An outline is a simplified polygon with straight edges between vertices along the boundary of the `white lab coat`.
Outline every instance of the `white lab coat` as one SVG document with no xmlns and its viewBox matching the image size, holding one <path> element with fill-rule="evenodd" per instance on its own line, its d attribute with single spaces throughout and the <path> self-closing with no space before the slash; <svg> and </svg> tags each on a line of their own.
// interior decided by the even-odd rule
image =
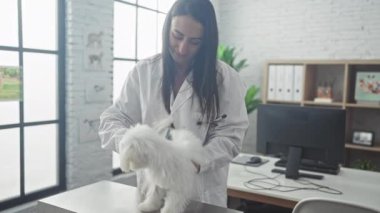
<svg viewBox="0 0 380 213">
<path fill-rule="evenodd" d="M 227 196 L 226 190 L 228 171 L 228 167 L 231 159 L 239 153 L 244 136 L 248 126 L 248 119 L 244 101 L 244 97 L 246 90 L 237 72 L 223 62 L 217 61 L 218 77 L 217 75 L 220 106 L 220 115 L 224 114 L 228 116 L 223 119 L 215 119 L 216 127 L 206 122 L 206 118 L 202 118 L 201 110 L 198 99 L 193 97 L 193 90 L 191 84 L 192 77 L 191 72 L 183 83 L 174 102 L 172 97 L 170 106 L 175 128 L 184 128 L 191 131 L 203 140 L 207 139 L 204 146 L 207 154 L 207 160 L 205 164 L 200 165 L 200 170 L 197 189 L 199 194 L 196 199 L 208 203 L 225 207 Z M 100 118 L 99 136 L 100 136 L 103 148 L 107 148 L 119 152 L 119 143 L 124 134 L 129 126 L 138 123 L 152 124 L 156 121 L 167 118 L 168 114 L 164 106 L 161 90 L 162 66 L 162 60 L 161 53 L 150 58 L 140 61 L 129 74 L 125 82 L 120 95 L 116 102 L 110 107 L 104 111 Z M 138 173 L 138 182 L 142 180 L 142 175 Z M 199 126 L 199 121 L 203 122 Z"/>
</svg>

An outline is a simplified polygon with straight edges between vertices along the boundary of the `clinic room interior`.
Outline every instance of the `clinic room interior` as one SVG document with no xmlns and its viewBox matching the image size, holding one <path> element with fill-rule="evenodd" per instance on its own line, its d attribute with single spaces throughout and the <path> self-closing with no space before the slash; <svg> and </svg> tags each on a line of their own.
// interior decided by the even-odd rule
<svg viewBox="0 0 380 213">
<path fill-rule="evenodd" d="M 380 1 L 374 0 L 177 0 L 65 0 L 0 0 L 0 212 L 8 213 L 65 212 L 147 212 L 147 202 L 154 212 L 239 212 L 249 213 L 380 212 Z M 155 60 L 164 60 L 158 70 L 172 70 L 180 57 L 172 47 L 172 38 L 189 36 L 189 49 L 200 47 L 190 61 L 181 87 L 175 88 L 177 77 L 172 77 L 167 96 L 157 87 L 154 75 L 144 78 L 154 67 Z M 197 33 L 197 26 L 201 27 L 201 32 L 214 32 L 190 15 L 170 14 L 173 5 L 188 4 L 192 2 L 207 2 L 214 13 L 201 14 L 201 17 L 216 18 L 217 36 L 210 40 Z M 215 82 L 194 83 L 199 61 L 216 66 Z M 205 103 L 197 99 L 209 83 L 218 96 L 213 96 L 211 103 L 218 102 L 221 106 L 212 108 L 210 119 Z M 132 144 L 133 140 L 148 140 L 149 134 L 158 135 L 154 140 L 167 142 L 150 152 L 144 143 Z M 170 144 L 178 140 L 201 143 L 199 154 L 196 148 L 179 153 L 182 149 Z M 205 46 L 204 41 L 214 44 L 214 60 L 201 56 L 199 52 L 210 52 Z M 156 123 L 172 110 L 170 123 L 163 128 Z M 179 16 L 190 26 L 171 31 Z M 185 86 L 191 89 L 195 98 L 179 101 L 188 91 Z M 195 104 L 202 106 L 193 111 L 174 112 Z M 203 190 L 197 198 L 189 196 L 185 190 Z M 174 159 L 175 169 L 164 163 L 169 157 Z M 188 130 L 183 119 L 194 119 Z M 197 15 L 206 9 L 202 8 L 192 12 Z M 150 97 L 154 101 L 145 102 L 146 94 Z M 172 21 L 165 25 L 165 19 L 170 16 Z M 138 103 L 141 108 L 128 110 Z M 143 92 L 145 86 L 153 91 Z M 172 26 L 166 33 L 164 26 Z M 169 197 L 178 192 L 176 199 Z M 155 196 L 162 196 L 148 203 Z M 198 84 L 202 89 L 192 88 Z M 185 179 L 191 183 L 182 184 Z"/>
</svg>

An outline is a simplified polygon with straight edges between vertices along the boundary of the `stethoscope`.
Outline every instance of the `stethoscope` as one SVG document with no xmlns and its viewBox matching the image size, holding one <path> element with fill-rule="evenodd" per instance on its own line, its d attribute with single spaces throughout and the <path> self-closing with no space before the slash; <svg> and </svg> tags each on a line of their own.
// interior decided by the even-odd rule
<svg viewBox="0 0 380 213">
<path fill-rule="evenodd" d="M 225 119 L 227 116 L 226 114 L 223 114 L 218 116 L 211 122 L 204 122 L 200 120 L 198 120 L 196 124 L 199 125 L 201 125 L 205 123 L 209 123 L 215 126 L 217 126 L 217 123 Z"/>
</svg>

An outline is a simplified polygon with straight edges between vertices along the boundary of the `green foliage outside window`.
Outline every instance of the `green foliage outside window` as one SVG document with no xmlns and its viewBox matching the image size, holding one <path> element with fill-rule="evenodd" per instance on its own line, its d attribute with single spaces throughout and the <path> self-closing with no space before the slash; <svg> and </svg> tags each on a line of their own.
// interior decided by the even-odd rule
<svg viewBox="0 0 380 213">
<path fill-rule="evenodd" d="M 21 92 L 20 85 L 21 87 L 20 76 L 20 71 L 18 67 L 14 67 L 0 66 L 0 101 L 2 101 L 19 100 L 21 96 Z"/>
</svg>

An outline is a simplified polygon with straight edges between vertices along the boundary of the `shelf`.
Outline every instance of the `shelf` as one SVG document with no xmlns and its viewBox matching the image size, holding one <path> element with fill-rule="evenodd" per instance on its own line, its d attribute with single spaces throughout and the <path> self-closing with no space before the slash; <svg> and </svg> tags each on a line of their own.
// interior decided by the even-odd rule
<svg viewBox="0 0 380 213">
<path fill-rule="evenodd" d="M 304 101 L 304 104 L 307 105 L 311 105 L 326 106 L 332 106 L 337 107 L 335 106 L 342 107 L 343 105 L 343 103 L 341 102 L 324 103 L 322 102 L 306 101 Z"/>
<path fill-rule="evenodd" d="M 350 143 L 346 143 L 345 146 L 345 148 L 349 149 L 360 150 L 375 152 L 380 152 L 380 146 L 365 146 L 355 145 Z"/>
<path fill-rule="evenodd" d="M 298 104 L 298 105 L 302 103 L 298 101 L 288 101 L 274 100 L 266 100 L 267 103 L 277 103 L 281 104 L 279 103 L 286 104 Z"/>
<path fill-rule="evenodd" d="M 367 108 L 376 109 L 380 109 L 380 106 L 376 105 L 372 105 L 360 104 L 352 103 L 348 103 L 347 102 L 346 107 L 355 108 Z"/>
<path fill-rule="evenodd" d="M 353 144 L 352 141 L 354 131 L 371 131 L 376 137 L 380 135 L 380 106 L 369 102 L 357 102 L 355 96 L 356 92 L 357 76 L 359 72 L 373 72 L 380 73 L 380 60 L 361 60 L 272 60 L 267 63 L 264 71 L 263 94 L 263 103 L 291 105 L 298 107 L 315 107 L 345 110 L 345 153 L 345 161 L 348 165 L 352 165 L 356 160 L 364 157 L 371 158 L 376 163 L 376 167 L 380 169 L 380 139 L 376 138 L 373 146 L 368 146 Z M 301 91 L 301 93 L 296 93 L 301 100 L 297 101 L 265 100 L 269 97 L 279 97 L 275 94 L 273 94 L 274 88 L 285 88 L 285 84 L 289 84 L 289 74 L 277 74 L 285 69 L 277 66 L 289 66 L 293 66 L 293 84 L 297 84 L 298 88 L 297 92 Z M 315 97 L 333 97 L 333 103 L 315 102 Z M 326 85 L 332 87 L 332 90 L 324 90 L 318 87 Z M 297 70 L 297 78 L 295 78 L 295 70 Z"/>
</svg>

